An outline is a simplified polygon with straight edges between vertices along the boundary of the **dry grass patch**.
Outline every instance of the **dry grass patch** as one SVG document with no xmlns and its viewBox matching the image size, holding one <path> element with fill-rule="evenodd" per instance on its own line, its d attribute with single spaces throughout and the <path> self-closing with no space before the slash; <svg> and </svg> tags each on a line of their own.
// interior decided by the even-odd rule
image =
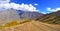
<svg viewBox="0 0 60 31">
<path fill-rule="evenodd" d="M 0 30 L 2 28 L 13 26 L 19 25 L 27 22 L 28 22 L 32 21 L 28 19 L 22 19 L 18 20 L 14 20 L 5 24 L 0 26 Z"/>
</svg>

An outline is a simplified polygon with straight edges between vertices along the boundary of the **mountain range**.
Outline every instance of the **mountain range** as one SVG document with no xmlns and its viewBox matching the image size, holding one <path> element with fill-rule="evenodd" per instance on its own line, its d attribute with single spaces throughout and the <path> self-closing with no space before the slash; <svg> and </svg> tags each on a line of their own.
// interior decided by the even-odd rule
<svg viewBox="0 0 60 31">
<path fill-rule="evenodd" d="M 21 10 L 8 9 L 8 10 L 1 11 L 0 14 L 0 22 L 1 20 L 0 25 L 2 24 L 6 24 L 4 23 L 10 22 L 14 20 L 23 19 L 33 19 L 38 17 L 43 14 L 36 12 L 25 11 Z"/>
<path fill-rule="evenodd" d="M 37 12 L 35 12 L 25 11 L 21 10 L 17 10 L 18 13 L 21 19 L 34 19 L 44 14 Z"/>
<path fill-rule="evenodd" d="M 50 13 L 50 14 L 42 14 L 37 12 L 23 11 L 22 10 L 5 10 L 5 11 L 0 12 L 0 31 L 60 31 L 60 10 L 56 12 Z M 21 20 L 21 19 L 24 19 L 24 20 Z M 36 18 L 34 19 L 34 18 Z M 28 19 L 26 20 L 26 19 Z M 19 20 L 20 19 L 20 20 Z M 56 25 L 57 24 L 57 25 Z M 59 24 L 59 25 L 58 25 Z"/>
<path fill-rule="evenodd" d="M 44 22 L 52 24 L 52 23 L 55 24 L 60 24 L 60 9 L 59 11 L 48 14 L 44 14 L 37 12 L 33 12 L 20 10 L 15 10 L 9 9 L 11 10 L 7 9 L 9 10 L 5 10 L 1 12 L 0 13 L 0 21 L 3 21 L 1 22 L 0 23 L 0 24 L 14 20 L 21 19 L 35 19 L 37 21 Z"/>
</svg>

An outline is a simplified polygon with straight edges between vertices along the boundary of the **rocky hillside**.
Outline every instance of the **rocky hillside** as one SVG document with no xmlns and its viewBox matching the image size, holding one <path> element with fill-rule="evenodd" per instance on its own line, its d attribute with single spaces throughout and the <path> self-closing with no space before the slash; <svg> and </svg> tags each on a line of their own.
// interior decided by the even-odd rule
<svg viewBox="0 0 60 31">
<path fill-rule="evenodd" d="M 35 20 L 38 20 L 36 21 L 44 22 L 52 24 L 60 24 L 60 11 L 56 11 L 58 12 L 55 12 L 48 14 L 41 16 Z"/>
<path fill-rule="evenodd" d="M 3 24 L 4 24 L 13 20 L 20 19 L 18 13 L 17 14 L 16 10 L 5 10 L 1 12 L 0 13 L 0 25 Z"/>
<path fill-rule="evenodd" d="M 20 17 L 20 19 L 33 19 L 38 17 L 44 14 L 37 12 L 35 12 L 25 11 L 21 10 L 17 10 L 18 13 Z"/>
</svg>

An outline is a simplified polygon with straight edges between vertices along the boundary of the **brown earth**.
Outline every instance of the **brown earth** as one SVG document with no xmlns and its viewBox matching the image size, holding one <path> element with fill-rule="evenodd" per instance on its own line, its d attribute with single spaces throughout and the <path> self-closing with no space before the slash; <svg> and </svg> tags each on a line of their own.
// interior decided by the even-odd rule
<svg viewBox="0 0 60 31">
<path fill-rule="evenodd" d="M 0 31 L 60 31 L 60 25 L 56 25 L 44 23 L 36 21 L 29 21 L 31 22 L 27 22 L 19 25 L 9 27 L 3 28 L 5 29 L 0 29 Z"/>
</svg>

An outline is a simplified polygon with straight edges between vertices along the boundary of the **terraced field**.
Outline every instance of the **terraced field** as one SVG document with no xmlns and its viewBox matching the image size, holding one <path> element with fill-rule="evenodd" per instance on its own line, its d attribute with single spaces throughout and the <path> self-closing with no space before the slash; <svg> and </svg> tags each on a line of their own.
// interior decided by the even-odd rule
<svg viewBox="0 0 60 31">
<path fill-rule="evenodd" d="M 1 29 L 0 30 L 1 31 L 60 31 L 60 25 L 56 25 L 44 23 L 36 21 L 32 21 L 24 23 L 14 26 L 8 27 Z"/>
</svg>

